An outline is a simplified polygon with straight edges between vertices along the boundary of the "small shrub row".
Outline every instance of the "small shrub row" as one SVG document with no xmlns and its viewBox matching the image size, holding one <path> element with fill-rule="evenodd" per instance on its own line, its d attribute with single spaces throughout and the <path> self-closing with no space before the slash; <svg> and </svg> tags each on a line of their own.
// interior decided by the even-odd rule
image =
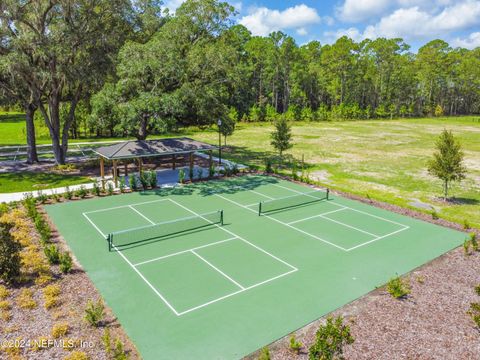
<svg viewBox="0 0 480 360">
<path fill-rule="evenodd" d="M 402 299 L 406 297 L 410 292 L 410 288 L 408 282 L 403 280 L 399 277 L 398 276 L 396 277 L 391 279 L 387 284 L 386 288 L 390 295 L 397 299 Z"/>
<path fill-rule="evenodd" d="M 59 305 L 60 301 L 59 300 L 59 296 L 61 292 L 59 285 L 55 284 L 54 284 L 46 286 L 43 290 L 44 304 L 44 305 L 46 309 L 50 309 L 55 307 Z"/>
<path fill-rule="evenodd" d="M 469 236 L 464 242 L 463 246 L 465 255 L 469 255 L 475 252 L 479 252 L 479 246 L 477 237 L 476 233 L 473 232 L 469 234 Z"/>
<path fill-rule="evenodd" d="M 124 346 L 120 339 L 116 338 L 112 344 L 112 341 L 109 328 L 106 328 L 102 337 L 102 341 L 108 358 L 115 360 L 124 360 L 128 359 L 128 357 L 124 350 Z"/>
</svg>

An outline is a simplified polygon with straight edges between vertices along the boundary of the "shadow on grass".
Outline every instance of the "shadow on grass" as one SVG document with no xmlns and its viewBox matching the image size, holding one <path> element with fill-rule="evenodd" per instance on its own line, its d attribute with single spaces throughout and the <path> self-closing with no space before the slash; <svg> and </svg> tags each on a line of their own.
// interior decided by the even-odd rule
<svg viewBox="0 0 480 360">
<path fill-rule="evenodd" d="M 86 180 L 85 177 L 73 175 L 68 175 L 52 173 L 36 172 L 19 172 L 15 173 L 0 173 L 0 193 L 18 192 L 25 191 L 31 191 L 38 190 L 65 185 L 70 182 L 81 182 Z"/>
<path fill-rule="evenodd" d="M 455 205 L 479 205 L 480 203 L 480 201 L 477 199 L 461 197 L 455 197 L 447 199 L 447 203 Z"/>
<path fill-rule="evenodd" d="M 25 115 L 23 114 L 3 114 L 1 115 L 0 116 L 0 123 L 14 123 L 25 122 Z"/>
</svg>

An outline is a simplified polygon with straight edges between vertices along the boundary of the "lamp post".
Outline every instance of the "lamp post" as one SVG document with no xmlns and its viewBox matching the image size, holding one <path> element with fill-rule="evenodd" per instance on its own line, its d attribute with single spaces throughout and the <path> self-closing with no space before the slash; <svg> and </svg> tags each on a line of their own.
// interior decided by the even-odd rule
<svg viewBox="0 0 480 360">
<path fill-rule="evenodd" d="M 221 165 L 221 128 L 220 128 L 222 124 L 222 120 L 220 118 L 217 122 L 219 135 L 219 165 Z"/>
</svg>

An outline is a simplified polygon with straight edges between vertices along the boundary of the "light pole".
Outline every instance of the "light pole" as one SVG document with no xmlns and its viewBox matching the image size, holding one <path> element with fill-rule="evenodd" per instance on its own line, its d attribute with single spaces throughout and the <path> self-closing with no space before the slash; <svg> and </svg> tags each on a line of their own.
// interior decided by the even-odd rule
<svg viewBox="0 0 480 360">
<path fill-rule="evenodd" d="M 222 121 L 220 118 L 217 122 L 219 135 L 219 165 L 221 165 L 221 129 Z"/>
</svg>

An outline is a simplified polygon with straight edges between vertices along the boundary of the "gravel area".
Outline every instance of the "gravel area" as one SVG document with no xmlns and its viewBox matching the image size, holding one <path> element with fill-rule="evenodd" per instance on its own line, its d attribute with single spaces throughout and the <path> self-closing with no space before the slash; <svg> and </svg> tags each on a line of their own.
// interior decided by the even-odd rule
<svg viewBox="0 0 480 360">
<path fill-rule="evenodd" d="M 407 298 L 398 300 L 389 295 L 384 288 L 377 289 L 328 315 L 331 316 L 343 316 L 345 323 L 349 323 L 355 342 L 345 348 L 345 359 L 391 360 L 400 359 L 476 360 L 480 359 L 480 331 L 467 313 L 472 302 L 480 302 L 480 297 L 474 293 L 474 287 L 480 284 L 480 252 L 465 256 L 463 248 L 459 247 L 402 277 L 410 284 L 411 292 Z M 305 345 L 298 355 L 289 350 L 290 335 L 274 343 L 269 346 L 272 359 L 308 359 L 308 348 L 313 344 L 317 328 L 326 321 L 324 316 L 292 334 Z M 388 210 L 454 229 L 463 230 L 461 225 L 441 219 L 433 219 L 430 215 L 388 204 L 379 202 L 340 192 L 334 192 L 342 196 L 367 203 Z M 257 359 L 258 352 L 245 359 Z M 469 229 L 480 235 L 479 229 Z"/>
<path fill-rule="evenodd" d="M 480 297 L 475 294 L 473 288 L 480 283 L 480 252 L 469 256 L 464 255 L 462 247 L 452 251 L 412 272 L 405 277 L 411 285 L 411 294 L 404 300 L 393 299 L 382 287 L 329 314 L 333 316 L 341 315 L 350 326 L 355 342 L 345 348 L 345 359 L 412 359 L 471 360 L 480 359 L 480 332 L 467 313 L 471 302 L 480 302 Z M 308 348 L 313 343 L 317 327 L 326 321 L 324 317 L 295 332 L 295 336 L 305 345 L 301 354 L 297 355 L 291 352 L 288 347 L 289 337 L 280 340 L 270 346 L 272 359 L 308 359 Z"/>
<path fill-rule="evenodd" d="M 13 287 L 8 287 L 10 295 L 5 299 L 12 305 L 10 312 L 11 318 L 7 320 L 0 316 L 0 341 L 1 339 L 0 359 L 63 359 L 74 351 L 84 352 L 90 359 L 107 360 L 111 358 L 107 355 L 102 338 L 107 327 L 113 343 L 118 338 L 124 343 L 124 348 L 130 359 L 140 359 L 140 356 L 109 308 L 105 306 L 105 317 L 99 327 L 93 327 L 84 320 L 86 304 L 90 300 L 95 302 L 101 298 L 97 290 L 86 274 L 75 260 L 72 271 L 68 274 L 62 274 L 57 265 L 50 266 L 50 273 L 53 280 L 47 284 L 36 284 L 32 282 L 23 283 Z M 46 309 L 43 290 L 48 285 L 57 285 L 61 288 L 57 305 Z M 22 308 L 18 306 L 20 294 L 26 289 L 31 290 L 36 305 L 32 308 Z M 52 333 L 52 327 L 60 324 L 68 324 L 68 333 L 55 338 Z M 53 241 L 60 248 L 66 250 L 67 246 L 54 230 Z M 39 244 L 38 236 L 30 220 L 30 224 L 32 243 Z M 34 342 L 40 339 L 51 342 L 42 344 L 39 349 Z M 15 348 L 11 342 L 17 340 Z M 44 253 L 38 253 L 42 258 Z M 58 344 L 52 344 L 55 339 Z"/>
</svg>

